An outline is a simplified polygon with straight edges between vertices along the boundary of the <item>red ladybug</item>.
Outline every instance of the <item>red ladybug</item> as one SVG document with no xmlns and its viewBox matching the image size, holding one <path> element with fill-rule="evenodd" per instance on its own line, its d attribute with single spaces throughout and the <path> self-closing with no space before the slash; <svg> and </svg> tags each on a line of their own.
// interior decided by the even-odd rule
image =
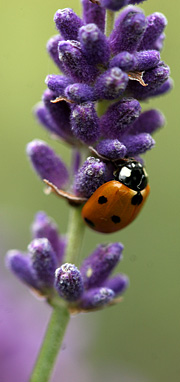
<svg viewBox="0 0 180 382">
<path fill-rule="evenodd" d="M 87 225 L 96 231 L 104 233 L 110 233 L 115 232 L 123 228 L 132 222 L 137 216 L 145 202 L 149 194 L 150 190 L 147 174 L 141 163 L 135 160 L 132 159 L 124 161 L 124 163 L 117 166 L 117 169 L 114 174 L 114 180 L 108 182 L 99 187 L 88 200 L 85 204 L 82 210 L 82 216 Z"/>
</svg>

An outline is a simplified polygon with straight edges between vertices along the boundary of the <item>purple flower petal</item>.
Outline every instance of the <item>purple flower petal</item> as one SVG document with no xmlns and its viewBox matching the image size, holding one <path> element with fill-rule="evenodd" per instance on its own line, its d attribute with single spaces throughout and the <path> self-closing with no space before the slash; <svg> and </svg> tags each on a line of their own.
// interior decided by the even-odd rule
<svg viewBox="0 0 180 382">
<path fill-rule="evenodd" d="M 67 87 L 65 90 L 65 96 L 70 100 L 76 103 L 82 103 L 90 101 L 94 101 L 96 97 L 95 96 L 94 88 L 86 84 L 76 83 L 73 84 L 68 86 Z"/>
<path fill-rule="evenodd" d="M 121 142 L 116 139 L 112 140 L 110 139 L 106 139 L 101 141 L 100 142 L 97 146 L 96 149 L 99 154 L 111 160 L 119 159 L 120 158 L 124 158 L 126 154 L 126 148 Z"/>
<path fill-rule="evenodd" d="M 121 70 L 121 69 L 117 67 L 113 67 L 102 74 L 98 77 L 96 82 L 95 85 L 95 93 L 98 99 L 105 99 L 112 100 L 120 97 L 123 93 L 126 88 L 127 85 L 129 80 L 128 75 Z"/>
<path fill-rule="evenodd" d="M 160 13 L 156 12 L 146 17 L 147 27 L 142 40 L 139 46 L 138 50 L 145 50 L 152 49 L 153 47 L 154 42 L 157 40 L 164 30 L 165 26 L 167 25 L 167 21 L 164 15 Z"/>
<path fill-rule="evenodd" d="M 135 56 L 136 62 L 134 68 L 134 70 L 139 71 L 144 71 L 153 68 L 158 65 L 158 64 L 160 60 L 160 53 L 155 50 L 144 50 L 146 51 L 141 51 L 136 53 Z"/>
<path fill-rule="evenodd" d="M 151 134 L 161 127 L 165 124 L 165 118 L 163 114 L 158 110 L 154 109 L 150 109 L 140 114 L 139 118 L 135 121 L 129 131 L 129 134 L 134 134 L 147 133 Z"/>
<path fill-rule="evenodd" d="M 120 294 L 124 293 L 124 292 L 127 288 L 129 285 L 129 280 L 127 276 L 123 274 L 119 274 L 111 278 L 106 280 L 103 284 L 103 286 L 108 288 L 112 290 L 115 294 L 115 296 L 119 295 Z"/>
<path fill-rule="evenodd" d="M 45 80 L 45 82 L 50 90 L 51 90 L 59 96 L 64 96 L 64 91 L 68 85 L 69 85 L 73 82 L 72 81 L 69 77 L 66 77 L 62 75 L 48 75 Z"/>
<path fill-rule="evenodd" d="M 117 67 L 124 71 L 131 71 L 135 66 L 136 61 L 135 56 L 135 55 L 125 51 L 118 54 L 111 59 L 110 64 L 109 62 L 110 67 Z"/>
<path fill-rule="evenodd" d="M 51 37 L 47 43 L 47 50 L 50 56 L 54 62 L 58 67 L 62 72 L 63 67 L 62 64 L 59 59 L 58 49 L 58 45 L 61 40 L 62 42 L 62 37 L 60 35 L 56 35 L 52 37 Z"/>
<path fill-rule="evenodd" d="M 143 133 L 141 134 L 136 135 L 132 135 L 126 136 L 123 140 L 123 142 L 126 147 L 127 151 L 127 156 L 130 157 L 144 153 L 148 150 L 149 150 L 155 145 L 155 141 L 153 139 L 150 134 Z"/>
</svg>

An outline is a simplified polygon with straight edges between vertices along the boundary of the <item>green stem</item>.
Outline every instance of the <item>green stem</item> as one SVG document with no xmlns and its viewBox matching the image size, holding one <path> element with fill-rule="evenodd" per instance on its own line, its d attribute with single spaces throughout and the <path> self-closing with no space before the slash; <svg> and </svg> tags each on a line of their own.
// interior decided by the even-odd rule
<svg viewBox="0 0 180 382">
<path fill-rule="evenodd" d="M 68 241 L 66 253 L 65 261 L 71 263 L 76 263 L 78 262 L 78 258 L 80 251 L 82 243 L 82 240 L 85 228 L 85 225 L 81 215 L 81 211 L 82 207 L 76 207 L 78 206 L 74 207 L 71 207 L 71 211 L 70 216 L 68 231 Z"/>
<path fill-rule="evenodd" d="M 29 382 L 48 382 L 55 362 L 57 356 L 60 348 L 69 319 L 69 313 L 67 307 L 63 306 L 59 306 L 54 306 L 54 307 L 45 337 L 34 369 L 31 377 Z"/>
<path fill-rule="evenodd" d="M 115 12 L 110 10 L 107 10 L 106 13 L 106 18 L 105 33 L 107 37 L 108 37 L 113 29 L 114 26 Z"/>
</svg>

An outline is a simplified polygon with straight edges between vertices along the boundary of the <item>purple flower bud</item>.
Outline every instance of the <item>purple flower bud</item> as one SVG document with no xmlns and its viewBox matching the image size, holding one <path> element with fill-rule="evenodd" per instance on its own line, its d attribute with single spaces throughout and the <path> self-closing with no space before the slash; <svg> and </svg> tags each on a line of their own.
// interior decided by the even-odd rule
<svg viewBox="0 0 180 382">
<path fill-rule="evenodd" d="M 75 177 L 74 186 L 74 192 L 79 196 L 81 196 L 89 198 L 94 192 L 94 191 L 104 183 L 106 179 L 106 164 L 101 161 L 100 160 L 93 157 L 89 157 L 84 163 L 82 167 L 80 168 Z"/>
<path fill-rule="evenodd" d="M 126 154 L 126 148 L 121 142 L 116 139 L 112 140 L 110 139 L 106 139 L 101 141 L 100 142 L 97 146 L 96 149 L 99 154 L 111 160 L 122 158 L 124 158 Z"/>
<path fill-rule="evenodd" d="M 155 131 L 161 127 L 165 124 L 165 118 L 163 114 L 159 111 L 155 109 L 150 109 L 140 114 L 139 118 L 134 122 L 129 131 L 129 134 L 134 134 L 147 133 L 151 134 Z"/>
<path fill-rule="evenodd" d="M 23 282 L 27 284 L 31 287 L 37 289 L 38 289 L 38 282 L 36 278 L 32 267 L 31 260 L 29 256 L 29 254 L 24 254 L 20 252 L 17 250 L 9 250 L 6 256 L 6 264 L 9 269 Z"/>
<path fill-rule="evenodd" d="M 115 27 L 111 34 L 109 38 L 110 45 L 113 53 L 116 54 L 122 51 L 127 51 L 131 53 L 135 51 L 139 46 L 146 28 L 146 19 L 143 13 L 139 11 L 140 10 L 131 6 L 124 9 L 120 14 L 117 19 L 115 23 Z"/>
<path fill-rule="evenodd" d="M 109 59 L 110 55 L 110 50 L 108 42 L 106 37 L 97 26 L 98 25 L 92 23 L 87 25 L 80 28 L 79 33 L 79 39 L 81 43 L 82 49 L 82 51 L 86 57 L 89 63 L 94 64 L 102 64 L 106 63 Z"/>
<path fill-rule="evenodd" d="M 115 295 L 113 291 L 110 289 L 105 287 L 101 287 L 99 288 L 95 288 L 83 293 L 80 304 L 81 308 L 86 309 L 94 309 L 102 307 L 106 305 L 113 299 Z"/>
<path fill-rule="evenodd" d="M 48 75 L 45 80 L 45 82 L 50 90 L 51 90 L 57 94 L 57 96 L 64 96 L 64 91 L 66 87 L 72 83 L 72 79 L 71 81 L 69 77 L 66 77 L 62 75 Z"/>
<path fill-rule="evenodd" d="M 160 53 L 155 50 L 148 50 L 146 51 L 141 51 L 136 53 L 135 56 L 136 62 L 134 68 L 134 70 L 140 71 L 144 71 L 153 68 L 158 65 L 158 64 L 160 60 Z"/>
<path fill-rule="evenodd" d="M 83 292 L 83 283 L 81 274 L 77 267 L 73 264 L 65 263 L 60 268 L 56 269 L 55 276 L 55 281 L 54 285 L 56 289 L 60 296 L 68 301 L 74 301 L 78 300 L 81 296 Z"/>
<path fill-rule="evenodd" d="M 102 32 L 104 32 L 105 24 L 105 9 L 104 9 L 99 5 L 95 4 L 88 0 L 81 0 L 83 11 L 83 20 L 85 23 L 86 24 L 93 23 L 97 25 Z"/>
<path fill-rule="evenodd" d="M 40 238 L 42 239 L 36 239 L 31 242 L 28 247 L 28 249 L 31 255 L 32 266 L 39 283 L 41 286 L 41 288 L 48 288 L 53 286 L 54 282 L 54 278 L 55 272 L 57 265 L 57 259 L 53 249 L 49 241 L 45 238 Z"/>
<path fill-rule="evenodd" d="M 79 29 L 83 24 L 82 20 L 79 18 L 73 10 L 69 8 L 64 8 L 66 9 L 59 9 L 55 14 L 54 19 L 56 26 L 63 38 L 63 39 L 68 40 L 77 40 L 78 35 L 78 31 Z"/>
<path fill-rule="evenodd" d="M 136 61 L 135 59 L 135 55 L 129 53 L 125 51 L 126 52 L 122 52 L 113 57 L 110 62 L 110 67 L 117 67 L 124 71 L 128 71 L 132 70 L 135 66 Z"/>
<path fill-rule="evenodd" d="M 155 145 L 155 141 L 153 139 L 150 134 L 145 133 L 141 133 L 141 134 L 127 136 L 122 140 L 127 149 L 127 156 L 130 157 L 144 153 L 148 150 L 149 150 Z"/>
<path fill-rule="evenodd" d="M 138 50 L 145 50 L 152 49 L 153 47 L 154 42 L 157 40 L 162 33 L 164 29 L 167 24 L 167 21 L 164 15 L 160 13 L 156 12 L 146 17 L 147 27 L 142 40 L 138 48 Z"/>
<path fill-rule="evenodd" d="M 121 70 L 121 69 L 117 67 L 113 67 L 102 74 L 97 78 L 95 85 L 95 93 L 98 99 L 105 99 L 112 100 L 120 97 L 126 88 L 127 85 L 129 80 L 128 75 Z"/>
<path fill-rule="evenodd" d="M 105 8 L 109 9 L 113 11 L 117 11 L 121 9 L 123 7 L 129 3 L 129 0 L 101 0 L 101 6 Z"/>
<path fill-rule="evenodd" d="M 165 37 L 165 35 L 163 32 L 158 38 L 152 45 L 152 49 L 154 49 L 160 51 L 162 50 Z"/>
<path fill-rule="evenodd" d="M 51 116 L 48 111 L 45 107 L 42 102 L 41 102 L 37 104 L 34 109 L 34 113 L 40 124 L 42 124 L 45 129 L 47 129 L 49 133 L 55 134 L 63 138 L 64 136 L 63 131 L 61 135 L 61 131 L 52 119 Z"/>
<path fill-rule="evenodd" d="M 26 151 L 32 165 L 36 172 L 42 179 L 46 179 L 55 184 L 59 188 L 65 186 L 68 180 L 69 174 L 68 176 L 68 171 L 65 165 L 62 161 L 46 143 L 40 140 L 34 140 L 28 144 Z"/>
<path fill-rule="evenodd" d="M 64 101 L 63 101 L 55 103 L 50 102 L 56 98 L 56 94 L 50 90 L 48 89 L 44 92 L 43 97 L 43 101 L 45 106 L 48 111 L 48 112 L 56 127 L 56 129 L 55 133 L 62 137 L 70 143 L 73 141 L 70 122 L 70 107 L 68 103 Z"/>
<path fill-rule="evenodd" d="M 85 289 L 87 289 L 101 285 L 106 279 L 118 263 L 122 258 L 123 245 L 120 243 L 114 243 L 107 245 L 99 245 L 92 254 L 85 259 L 82 264 L 81 268 L 81 272 L 83 279 Z"/>
<path fill-rule="evenodd" d="M 72 106 L 71 119 L 72 130 L 76 138 L 80 139 L 83 142 L 87 144 L 91 144 L 93 143 L 99 138 L 100 134 L 100 128 L 98 118 L 93 103 L 85 103 L 87 104 L 77 105 L 73 107 Z"/>
<path fill-rule="evenodd" d="M 59 263 L 63 261 L 62 260 L 64 253 L 64 241 L 60 236 L 58 232 L 58 228 L 54 221 L 48 217 L 45 213 L 40 211 L 36 214 L 35 219 L 33 223 L 31 228 L 32 234 L 33 239 L 46 238 L 48 239 L 56 255 L 57 259 Z"/>
<path fill-rule="evenodd" d="M 128 87 L 132 96 L 139 99 L 143 99 L 143 100 L 149 97 L 168 79 L 170 71 L 169 72 L 169 67 L 162 62 L 160 62 L 157 67 L 148 70 L 144 73 L 143 78 L 144 82 L 148 85 L 144 87 L 136 81 L 129 81 Z"/>
<path fill-rule="evenodd" d="M 86 84 L 74 83 L 74 84 L 67 86 L 66 90 L 65 91 L 65 96 L 70 100 L 76 103 L 83 103 L 89 101 L 94 101 L 95 99 L 95 94 L 94 89 L 90 86 Z"/>
<path fill-rule="evenodd" d="M 103 283 L 103 287 L 105 287 L 111 289 L 115 293 L 115 297 L 116 296 L 123 293 L 127 288 L 129 285 L 129 280 L 127 276 L 123 274 L 118 274 L 112 278 L 107 280 Z"/>
<path fill-rule="evenodd" d="M 162 85 L 153 91 L 152 90 L 151 97 L 162 95 L 166 93 L 172 89 L 173 87 L 173 82 L 172 78 L 169 78 L 169 79 L 165 81 Z"/>
<path fill-rule="evenodd" d="M 101 117 L 100 122 L 102 132 L 105 137 L 112 139 L 117 139 L 121 140 L 121 136 L 139 116 L 140 115 L 141 107 L 139 103 L 136 99 L 130 98 L 123 98 L 122 100 L 110 106 L 104 115 Z"/>
<path fill-rule="evenodd" d="M 52 37 L 51 37 L 48 42 L 47 45 L 47 50 L 50 56 L 58 67 L 62 71 L 63 66 L 59 59 L 58 49 L 58 45 L 61 40 L 62 42 L 62 39 L 60 35 L 56 35 Z"/>
<path fill-rule="evenodd" d="M 95 66 L 89 64 L 84 55 L 81 49 L 80 43 L 76 41 L 72 40 L 67 40 L 69 41 L 61 41 L 58 46 L 59 56 L 60 62 L 62 63 L 64 70 L 64 72 L 76 81 L 79 82 L 84 82 L 89 83 L 93 82 L 98 73 L 98 68 L 97 70 Z"/>
</svg>

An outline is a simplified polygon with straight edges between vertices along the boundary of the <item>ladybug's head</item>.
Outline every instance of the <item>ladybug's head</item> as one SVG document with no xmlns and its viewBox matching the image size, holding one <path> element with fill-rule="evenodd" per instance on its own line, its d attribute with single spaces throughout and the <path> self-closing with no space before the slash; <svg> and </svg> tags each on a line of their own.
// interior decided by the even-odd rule
<svg viewBox="0 0 180 382">
<path fill-rule="evenodd" d="M 124 164 L 119 164 L 116 171 L 114 173 L 115 180 L 119 181 L 120 182 L 128 187 L 133 190 L 138 191 L 145 189 L 148 183 L 148 177 L 146 172 L 144 168 L 141 164 L 141 163 L 135 160 L 128 160 L 123 163 Z"/>
</svg>

